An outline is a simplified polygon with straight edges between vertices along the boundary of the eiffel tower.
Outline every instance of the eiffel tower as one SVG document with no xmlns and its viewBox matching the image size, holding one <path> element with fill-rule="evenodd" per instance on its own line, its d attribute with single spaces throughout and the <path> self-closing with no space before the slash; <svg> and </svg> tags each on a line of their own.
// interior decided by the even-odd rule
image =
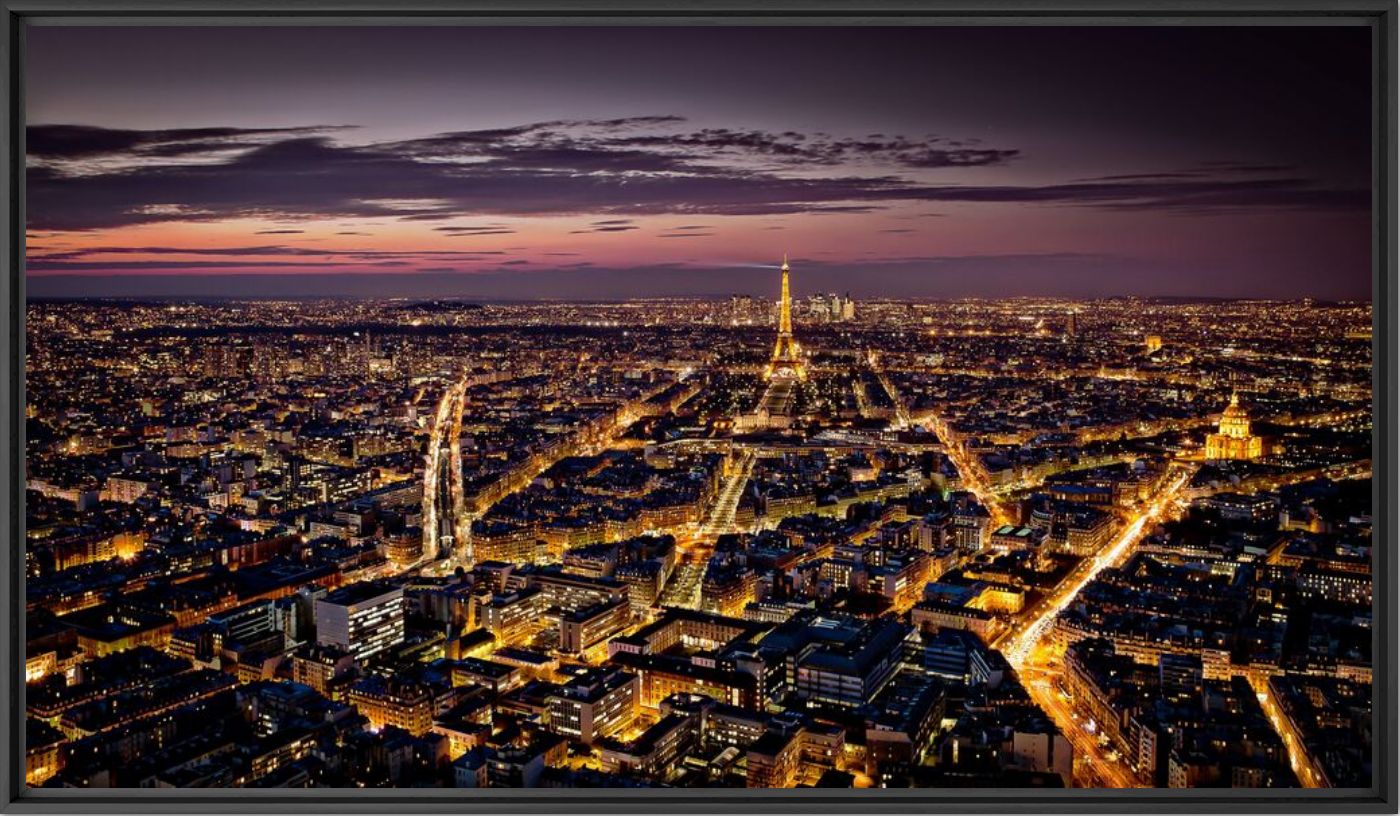
<svg viewBox="0 0 1400 816">
<path fill-rule="evenodd" d="M 792 333 L 791 299 L 789 281 L 789 264 L 785 253 L 781 270 L 782 274 L 781 297 L 777 339 L 766 375 L 769 380 L 780 379 L 805 379 L 806 373 L 801 356 L 801 349 L 794 339 Z"/>
</svg>

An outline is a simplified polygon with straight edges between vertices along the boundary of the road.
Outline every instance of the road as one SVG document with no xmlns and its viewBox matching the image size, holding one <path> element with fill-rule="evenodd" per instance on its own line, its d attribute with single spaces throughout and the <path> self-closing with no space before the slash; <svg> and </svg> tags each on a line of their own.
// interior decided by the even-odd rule
<svg viewBox="0 0 1400 816">
<path fill-rule="evenodd" d="M 478 507 L 475 512 L 468 508 L 463 480 L 461 440 L 467 389 L 477 381 L 464 377 L 447 388 L 438 404 L 430 430 L 423 481 L 424 551 L 419 560 L 404 570 L 421 569 L 424 574 L 444 574 L 459 565 L 471 566 L 475 561 L 471 537 L 471 526 L 474 520 L 485 514 L 487 507 Z M 580 444 L 582 454 L 596 453 L 606 449 L 640 416 L 639 405 L 665 388 L 662 384 L 634 401 L 622 405 L 612 426 L 600 430 L 591 444 Z M 574 447 L 560 446 L 554 455 L 535 462 L 532 467 L 507 471 L 501 478 L 506 494 L 518 491 L 562 458 L 575 452 Z M 454 550 L 447 558 L 437 559 L 441 543 L 440 531 L 444 519 L 450 522 Z M 447 477 L 447 491 L 444 497 L 441 487 L 444 469 Z"/>
<path fill-rule="evenodd" d="M 659 604 L 694 609 L 699 607 L 703 575 L 716 538 L 720 535 L 734 531 L 734 520 L 738 504 L 751 474 L 757 458 L 755 451 L 746 448 L 738 451 L 738 459 L 723 483 L 714 504 L 701 525 L 691 534 L 676 536 L 680 561 L 663 591 Z"/>
<path fill-rule="evenodd" d="M 723 484 L 715 503 L 700 530 L 701 538 L 707 540 L 732 531 L 738 504 L 757 459 L 753 450 L 745 448 L 739 454 L 739 460 Z"/>
<path fill-rule="evenodd" d="M 702 583 L 706 565 L 706 560 L 695 561 L 687 560 L 678 564 L 658 603 L 661 606 L 699 609 Z"/>
<path fill-rule="evenodd" d="M 462 467 L 462 449 L 461 442 L 463 415 L 466 405 L 467 380 L 463 379 L 455 388 L 456 402 L 448 438 L 449 459 L 448 470 L 450 517 L 453 533 L 453 552 L 450 560 L 458 564 L 473 565 L 474 561 L 471 538 L 471 518 L 466 508 Z"/>
<path fill-rule="evenodd" d="M 1059 665 L 1043 642 L 1058 615 L 1102 570 L 1123 564 L 1147 532 L 1160 520 L 1179 509 L 1181 492 L 1190 479 L 1191 471 L 1183 468 L 1172 479 L 1169 485 L 1135 515 L 1114 541 L 1095 556 L 1086 560 L 1057 587 L 1053 595 L 1037 606 L 1034 613 L 1023 622 L 1014 623 L 1003 640 L 1001 649 L 1020 677 L 1029 695 L 1054 721 L 1074 747 L 1076 759 L 1075 783 L 1106 787 L 1138 787 L 1142 785 L 1136 774 L 1122 758 L 1112 759 L 1066 700 L 1057 689 L 1055 682 L 1059 675 Z"/>
<path fill-rule="evenodd" d="M 437 559 L 440 546 L 441 514 L 444 510 L 439 505 L 441 479 L 442 475 L 444 442 L 453 429 L 460 429 L 460 410 L 465 389 L 465 380 L 459 380 L 448 387 L 439 401 L 430 430 L 425 461 L 423 496 L 423 520 L 424 540 L 423 552 L 415 566 Z M 454 446 L 449 444 L 448 451 L 450 458 L 455 452 L 457 469 L 460 468 L 460 441 Z"/>
<path fill-rule="evenodd" d="M 1310 788 L 1327 787 L 1327 783 L 1303 745 L 1295 737 L 1294 732 L 1284 724 L 1282 710 L 1267 684 L 1259 683 L 1256 687 L 1256 693 L 1262 708 L 1284 744 L 1289 757 L 1289 764 L 1303 787 Z"/>
<path fill-rule="evenodd" d="M 957 469 L 962 489 L 969 491 L 977 498 L 978 502 L 987 508 L 991 517 L 993 529 L 1012 522 L 1012 518 L 987 480 L 980 462 L 975 461 L 964 445 L 944 439 L 944 451 Z"/>
<path fill-rule="evenodd" d="M 1182 471 L 1177 474 L 1169 486 L 1155 497 L 1120 533 L 1116 539 L 1094 556 L 1088 559 L 1057 587 L 1054 594 L 1038 607 L 1038 614 L 1024 625 L 1014 625 L 1004 642 L 1002 650 L 1015 668 L 1025 664 L 1031 652 L 1045 636 L 1059 612 L 1068 606 L 1083 588 L 1104 569 L 1123 563 L 1150 527 L 1162 518 L 1165 512 L 1176 507 L 1176 502 L 1182 489 L 1189 481 L 1190 471 Z"/>
<path fill-rule="evenodd" d="M 902 430 L 911 427 L 911 416 L 901 395 L 888 377 L 886 372 L 879 364 L 878 354 L 872 350 L 867 356 L 867 360 L 878 380 L 894 404 L 896 409 L 897 427 Z"/>
<path fill-rule="evenodd" d="M 1076 787 L 1128 788 L 1145 787 L 1133 771 L 1120 759 L 1111 759 L 1108 754 L 1109 748 L 1100 745 L 1098 739 L 1087 732 L 1081 717 L 1057 688 L 1050 672 L 1045 667 L 1028 667 L 1019 677 L 1030 695 L 1061 729 L 1074 748 L 1074 777 Z"/>
</svg>

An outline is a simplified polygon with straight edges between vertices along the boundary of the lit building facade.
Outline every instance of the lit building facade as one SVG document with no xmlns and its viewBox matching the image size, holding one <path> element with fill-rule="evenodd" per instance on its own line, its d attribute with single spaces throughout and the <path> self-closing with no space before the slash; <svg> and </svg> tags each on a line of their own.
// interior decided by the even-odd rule
<svg viewBox="0 0 1400 816">
<path fill-rule="evenodd" d="M 612 735 L 630 725 L 637 714 L 638 679 L 635 674 L 623 671 L 591 669 L 578 672 L 558 693 L 549 697 L 547 714 L 550 731 L 589 744 L 600 738 Z"/>
<path fill-rule="evenodd" d="M 430 690 L 424 685 L 372 676 L 355 684 L 349 692 L 348 699 L 369 721 L 372 727 L 378 729 L 392 725 L 416 735 L 426 734 L 431 729 L 434 703 Z"/>
<path fill-rule="evenodd" d="M 1251 421 L 1247 411 L 1239 403 L 1238 394 L 1231 396 L 1230 404 L 1222 414 L 1217 433 L 1209 435 L 1206 440 L 1206 460 L 1251 460 L 1265 455 L 1264 439 L 1252 433 Z"/>
<path fill-rule="evenodd" d="M 315 617 L 317 628 L 317 643 L 328 646 L 336 646 L 349 652 L 358 661 L 402 642 L 405 634 L 404 593 L 402 587 L 387 588 L 381 585 L 365 582 L 344 587 L 315 602 Z"/>
</svg>

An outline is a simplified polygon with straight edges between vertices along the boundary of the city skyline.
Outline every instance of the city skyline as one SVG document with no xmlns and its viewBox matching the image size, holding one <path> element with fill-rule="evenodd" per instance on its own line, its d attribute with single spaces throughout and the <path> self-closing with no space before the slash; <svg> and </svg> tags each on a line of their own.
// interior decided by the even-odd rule
<svg viewBox="0 0 1400 816">
<path fill-rule="evenodd" d="M 1368 31 L 1357 27 L 1275 28 L 352 28 L 29 29 L 23 499 L 25 784 L 36 789 L 450 788 L 468 802 L 483 788 L 1130 789 L 1368 789 L 1373 783 L 1377 603 L 1374 488 L 1377 315 L 1371 302 Z"/>
<path fill-rule="evenodd" d="M 1363 788 L 1371 780 L 1371 306 L 1367 304 L 1127 301 L 861 301 L 838 294 L 796 299 L 785 258 L 778 297 L 485 305 L 431 301 L 33 302 L 29 307 L 26 595 L 27 781 L 48 787 L 984 787 Z M 125 746 L 158 733 L 163 749 L 125 764 Z"/>
<path fill-rule="evenodd" d="M 1317 29 L 820 29 L 545 29 L 125 29 L 121 46 L 101 43 L 101 29 L 31 29 L 28 80 L 28 286 L 31 296 L 350 295 L 511 299 L 763 294 L 771 287 L 762 271 L 786 250 L 803 272 L 798 292 L 849 291 L 858 297 L 1187 296 L 1365 299 L 1370 291 L 1369 41 L 1363 28 Z M 256 40 L 260 56 L 254 65 L 235 61 Z"/>
</svg>

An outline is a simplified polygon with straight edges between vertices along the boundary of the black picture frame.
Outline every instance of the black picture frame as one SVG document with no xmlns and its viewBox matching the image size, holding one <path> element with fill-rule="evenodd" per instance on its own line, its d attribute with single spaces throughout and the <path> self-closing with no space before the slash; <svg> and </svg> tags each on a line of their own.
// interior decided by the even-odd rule
<svg viewBox="0 0 1400 816">
<path fill-rule="evenodd" d="M 1396 1 L 1390 0 L 825 0 L 271 0 L 0 0 L 5 124 L 0 136 L 3 157 L 4 285 L 1 289 L 0 400 L 5 408 L 0 464 L 4 557 L 1 695 L 5 705 L 0 750 L 0 810 L 7 813 L 340 812 L 717 812 L 1035 812 L 1291 812 L 1392 813 L 1397 811 L 1396 627 L 1397 547 L 1396 524 L 1396 325 L 1400 307 L 1396 294 Z M 952 789 L 833 791 L 813 790 L 490 790 L 467 793 L 455 790 L 283 791 L 255 790 L 30 790 L 24 784 L 24 684 L 17 679 L 23 659 L 25 446 L 24 72 L 25 27 L 59 25 L 579 25 L 1003 25 L 1012 26 L 1111 25 L 1181 26 L 1202 23 L 1239 26 L 1341 24 L 1370 26 L 1373 37 L 1373 350 L 1375 593 L 1374 779 L 1372 789 L 1275 791 L 1074 789 L 1059 791 Z"/>
</svg>

